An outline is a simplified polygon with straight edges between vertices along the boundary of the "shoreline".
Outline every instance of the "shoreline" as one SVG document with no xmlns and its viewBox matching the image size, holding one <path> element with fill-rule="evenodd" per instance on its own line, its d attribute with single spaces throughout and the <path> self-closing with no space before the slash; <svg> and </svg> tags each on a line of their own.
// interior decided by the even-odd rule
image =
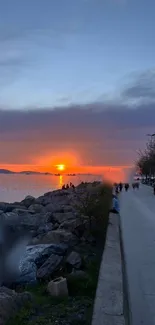
<svg viewBox="0 0 155 325">
<path fill-rule="evenodd" d="M 76 186 L 83 181 L 91 182 L 96 181 L 100 181 L 102 177 L 98 176 L 74 176 L 57 176 L 35 175 L 4 175 L 0 174 L 0 201 L 3 202 L 10 203 L 19 202 L 23 200 L 27 195 L 31 195 L 36 198 L 44 195 L 44 193 L 62 188 L 63 184 L 72 182 Z"/>
</svg>

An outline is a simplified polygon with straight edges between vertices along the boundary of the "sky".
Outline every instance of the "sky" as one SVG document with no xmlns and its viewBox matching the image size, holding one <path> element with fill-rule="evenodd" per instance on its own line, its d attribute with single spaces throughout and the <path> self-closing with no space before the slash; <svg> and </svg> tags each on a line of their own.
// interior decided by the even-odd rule
<svg viewBox="0 0 155 325">
<path fill-rule="evenodd" d="M 26 0 L 0 0 L 0 167 L 9 167 L 16 169 L 30 168 L 50 171 L 52 166 L 58 163 L 64 163 L 79 170 L 90 167 L 98 168 L 98 166 L 124 168 L 133 165 L 137 156 L 137 150 L 144 147 L 147 133 L 155 132 L 155 45 L 153 31 L 155 27 L 154 15 L 155 9 L 155 0 Z"/>
</svg>

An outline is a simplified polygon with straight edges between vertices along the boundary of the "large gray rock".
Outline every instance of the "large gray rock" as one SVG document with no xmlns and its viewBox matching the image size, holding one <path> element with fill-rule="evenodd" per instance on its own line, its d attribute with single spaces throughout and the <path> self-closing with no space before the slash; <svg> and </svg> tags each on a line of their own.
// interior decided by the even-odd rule
<svg viewBox="0 0 155 325">
<path fill-rule="evenodd" d="M 57 222 L 61 224 L 63 222 L 67 220 L 75 219 L 76 218 L 76 214 L 72 212 L 67 212 L 65 213 L 53 213 L 53 219 Z"/>
<path fill-rule="evenodd" d="M 38 269 L 37 274 L 37 278 L 39 279 L 43 279 L 47 278 L 52 275 L 55 271 L 59 269 L 59 268 L 62 264 L 63 258 L 62 256 L 52 254 L 40 268 Z"/>
<path fill-rule="evenodd" d="M 59 230 L 54 230 L 47 233 L 43 235 L 37 237 L 33 239 L 32 239 L 31 243 L 36 245 L 37 244 L 51 244 L 49 243 L 59 244 L 63 243 L 69 246 L 73 246 L 77 244 L 78 242 L 78 238 L 70 232 L 64 231 L 65 230 L 61 230 L 57 229 Z"/>
<path fill-rule="evenodd" d="M 74 251 L 72 251 L 67 258 L 66 262 L 74 268 L 76 269 L 80 269 L 82 262 L 82 260 L 80 254 Z"/>
<path fill-rule="evenodd" d="M 16 283 L 23 284 L 31 284 L 36 283 L 37 280 L 36 275 L 37 271 L 37 267 L 35 263 L 32 261 L 26 260 L 22 260 L 20 263 L 19 267 L 20 273 L 18 277 L 14 282 Z"/>
<path fill-rule="evenodd" d="M 37 232 L 37 236 L 38 235 L 44 234 L 52 230 L 54 230 L 54 225 L 52 223 L 48 223 L 43 225 L 42 225 L 38 228 Z"/>
<path fill-rule="evenodd" d="M 30 205 L 28 209 L 29 211 L 33 211 L 34 213 L 38 213 L 42 212 L 44 208 L 43 207 L 41 204 L 33 204 L 31 205 Z"/>
<path fill-rule="evenodd" d="M 63 212 L 63 208 L 61 207 L 60 203 L 58 204 L 53 202 L 51 203 L 47 203 L 49 204 L 45 205 L 45 211 L 48 212 L 54 212 L 52 213 L 56 212 L 55 213 Z"/>
<path fill-rule="evenodd" d="M 32 300 L 32 298 L 31 294 L 27 292 L 21 293 L 17 293 L 13 290 L 11 290 L 5 287 L 0 287 L 0 325 L 5 325 L 7 321 L 17 313 L 24 305 Z"/>
<path fill-rule="evenodd" d="M 18 223 L 20 220 L 20 218 L 18 214 L 13 212 L 6 212 L 8 213 L 4 213 L 0 214 L 0 220 L 1 220 L 5 221 L 11 225 L 12 223 L 12 225 L 14 224 L 18 224 Z"/>
<path fill-rule="evenodd" d="M 25 230 L 29 231 L 32 230 L 36 230 L 42 225 L 45 223 L 44 216 L 40 215 L 32 215 L 27 212 L 26 213 L 22 215 L 18 215 L 17 213 L 13 212 L 6 212 L 8 213 L 4 213 L 0 214 L 0 220 L 4 220 L 8 225 L 12 226 L 12 228 L 21 230 Z"/>
<path fill-rule="evenodd" d="M 13 203 L 0 203 L 0 210 L 4 212 L 11 212 L 15 209 L 19 209 L 23 208 L 23 205 L 21 203 L 17 202 Z"/>
<path fill-rule="evenodd" d="M 20 274 L 18 278 L 17 278 L 15 282 L 18 283 L 35 283 L 37 280 L 36 273 L 37 275 L 37 268 L 40 268 L 46 261 L 49 257 L 54 255 L 62 257 L 66 254 L 67 249 L 67 245 L 57 245 L 51 244 L 49 245 L 43 245 L 27 246 L 26 251 L 20 262 L 19 266 Z"/>
<path fill-rule="evenodd" d="M 71 205 L 65 204 L 67 205 L 63 205 L 62 207 L 64 211 L 64 213 L 69 212 L 74 212 L 75 210 Z"/>
<path fill-rule="evenodd" d="M 34 230 L 38 229 L 39 226 L 44 223 L 44 219 L 42 215 L 32 215 L 26 211 L 22 215 L 18 215 L 15 211 L 11 212 L 4 213 L 0 215 L 0 219 L 2 219 L 2 218 L 10 225 L 14 228 L 29 230 Z"/>
<path fill-rule="evenodd" d="M 41 259 L 43 259 L 42 265 L 44 262 L 44 257 L 48 257 L 52 254 L 60 255 L 61 256 L 65 255 L 67 249 L 67 245 L 59 244 L 60 245 L 54 244 L 41 244 L 37 245 L 31 245 L 27 246 L 26 251 L 26 255 L 25 253 L 24 259 L 27 259 L 35 261 L 36 263 Z"/>
<path fill-rule="evenodd" d="M 35 198 L 32 196 L 28 196 L 23 200 L 20 202 L 27 208 L 31 205 L 35 203 Z"/>
<path fill-rule="evenodd" d="M 38 197 L 35 201 L 36 204 L 42 204 L 40 205 L 45 206 L 51 203 L 51 198 L 50 197 L 40 196 L 42 197 Z"/>
<path fill-rule="evenodd" d="M 0 202 L 0 210 L 4 212 L 6 212 L 6 211 L 8 204 L 4 202 Z"/>
<path fill-rule="evenodd" d="M 78 219 L 67 220 L 61 223 L 59 227 L 59 229 L 64 229 L 68 231 L 73 232 L 77 230 L 77 233 L 80 226 L 83 226 L 83 229 L 85 229 L 85 224 L 80 218 L 76 218 Z"/>
</svg>

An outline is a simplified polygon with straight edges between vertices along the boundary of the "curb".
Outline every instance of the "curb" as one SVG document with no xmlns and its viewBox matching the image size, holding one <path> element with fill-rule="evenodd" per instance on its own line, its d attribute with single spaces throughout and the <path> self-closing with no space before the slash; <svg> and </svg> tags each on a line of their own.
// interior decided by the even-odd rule
<svg viewBox="0 0 155 325">
<path fill-rule="evenodd" d="M 125 320 L 125 324 L 128 325 L 132 324 L 131 323 L 131 314 L 129 306 L 129 299 L 128 284 L 128 280 L 126 266 L 125 255 L 124 250 L 123 239 L 121 223 L 121 219 L 119 215 L 119 223 L 120 241 L 120 245 L 122 261 L 122 272 L 123 290 L 123 300 L 124 304 L 123 308 Z"/>
<path fill-rule="evenodd" d="M 95 301 L 93 314 L 92 325 L 125 325 L 124 302 L 124 295 L 123 288 L 124 290 L 123 279 L 122 258 L 121 254 L 120 233 L 120 221 L 119 215 L 111 213 L 109 217 L 109 223 L 107 231 L 106 240 L 105 246 L 102 258 L 99 275 Z"/>
</svg>

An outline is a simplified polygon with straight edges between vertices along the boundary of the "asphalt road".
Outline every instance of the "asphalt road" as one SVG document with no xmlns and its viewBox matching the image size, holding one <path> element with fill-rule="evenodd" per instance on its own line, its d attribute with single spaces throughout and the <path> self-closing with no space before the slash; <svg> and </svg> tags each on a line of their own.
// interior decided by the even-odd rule
<svg viewBox="0 0 155 325">
<path fill-rule="evenodd" d="M 130 189 L 127 193 L 123 192 L 120 197 L 120 212 L 121 226 L 124 250 L 128 284 L 129 303 L 132 321 L 131 325 L 151 325 L 155 324 L 155 197 L 152 188 L 145 185 L 141 185 L 139 190 L 134 190 Z"/>
</svg>

